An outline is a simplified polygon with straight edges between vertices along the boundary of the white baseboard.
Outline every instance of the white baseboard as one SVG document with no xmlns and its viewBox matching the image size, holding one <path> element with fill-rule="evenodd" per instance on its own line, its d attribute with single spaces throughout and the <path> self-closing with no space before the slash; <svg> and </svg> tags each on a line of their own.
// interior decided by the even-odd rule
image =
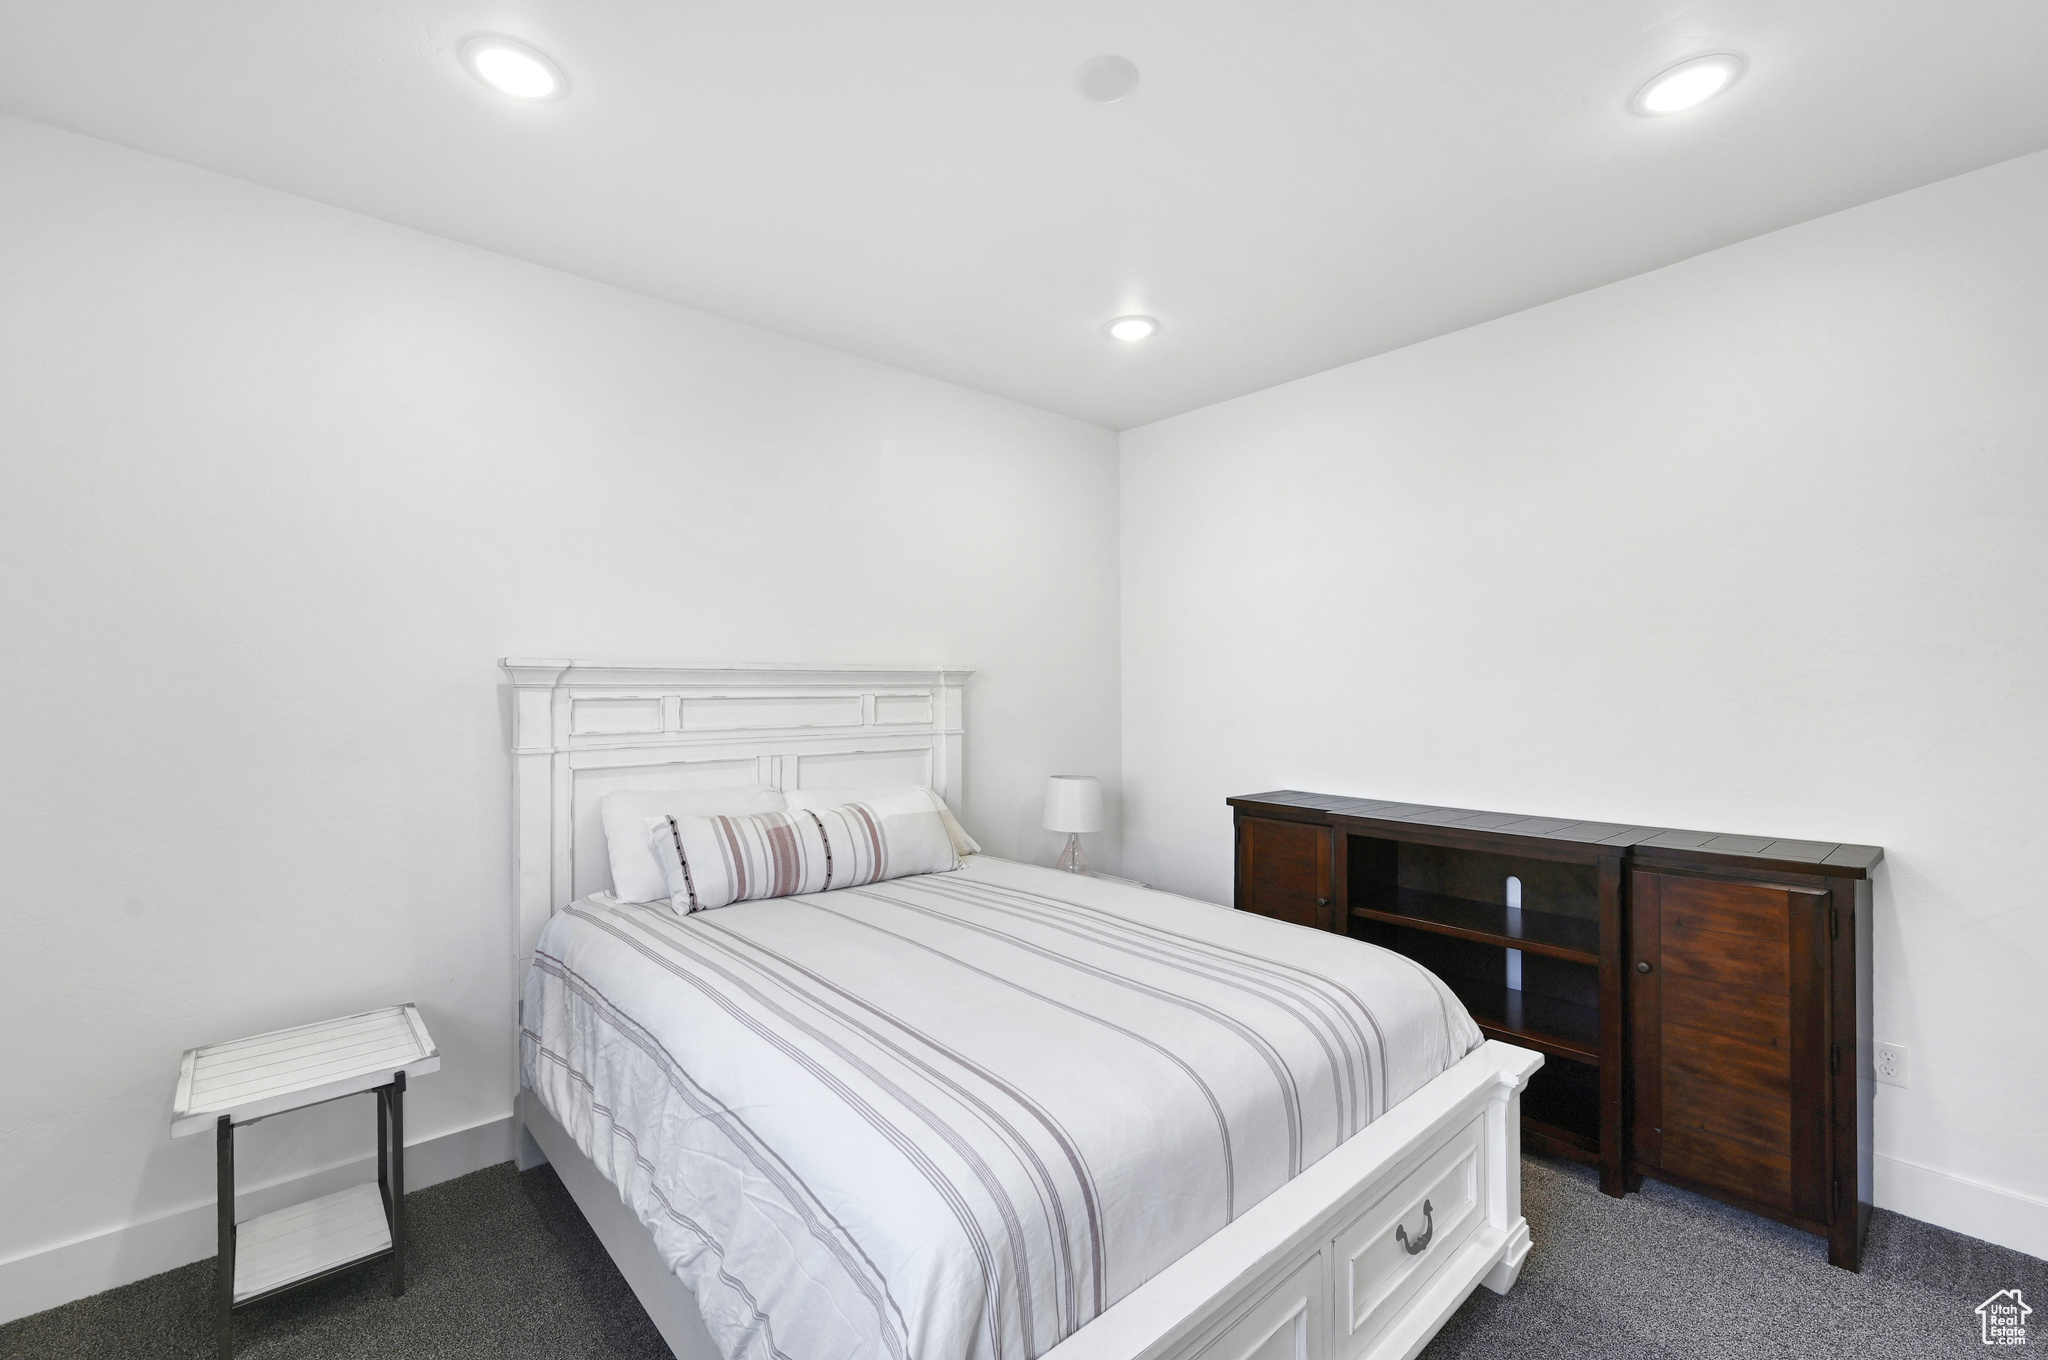
<svg viewBox="0 0 2048 1360">
<path fill-rule="evenodd" d="M 2040 1258 L 2048 1259 L 2048 1201 L 1976 1182 L 1896 1158 L 1875 1155 L 1873 1200 L 1878 1207 Z"/>
<path fill-rule="evenodd" d="M 0 1324 L 215 1255 L 217 1247 L 216 1203 L 208 1201 L 0 1262 Z M 407 1145 L 405 1171 L 409 1192 L 514 1158 L 516 1119 L 509 1116 Z M 239 1191 L 235 1216 L 241 1220 L 375 1178 L 375 1155 Z"/>
<path fill-rule="evenodd" d="M 0 1324 L 212 1256 L 216 1249 L 214 1204 L 207 1202 L 0 1262 Z M 1875 1200 L 1879 1207 L 2038 1257 L 2048 1258 L 2048 1201 L 1993 1187 L 1880 1154 L 1875 1159 Z M 407 1146 L 407 1188 L 417 1189 L 520 1157 L 523 1129 L 512 1115 Z M 245 1218 L 373 1178 L 375 1157 L 368 1157 L 242 1191 L 237 1200 L 237 1218 Z"/>
</svg>

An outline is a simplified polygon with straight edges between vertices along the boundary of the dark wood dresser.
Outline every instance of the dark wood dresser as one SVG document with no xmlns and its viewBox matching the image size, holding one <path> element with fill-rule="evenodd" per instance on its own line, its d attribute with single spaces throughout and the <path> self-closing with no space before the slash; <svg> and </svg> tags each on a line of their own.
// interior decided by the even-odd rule
<svg viewBox="0 0 2048 1360">
<path fill-rule="evenodd" d="M 1368 940 L 1419 960 L 1451 986 L 1487 1035 L 1547 1054 L 1523 1098 L 1524 1138 L 1532 1147 L 1596 1164 L 1604 1191 L 1618 1197 L 1648 1174 L 1825 1237 L 1832 1264 L 1858 1270 L 1871 1203 L 1870 874 L 1883 856 L 1879 847 L 1717 834 L 1283 791 L 1234 798 L 1237 908 Z"/>
</svg>

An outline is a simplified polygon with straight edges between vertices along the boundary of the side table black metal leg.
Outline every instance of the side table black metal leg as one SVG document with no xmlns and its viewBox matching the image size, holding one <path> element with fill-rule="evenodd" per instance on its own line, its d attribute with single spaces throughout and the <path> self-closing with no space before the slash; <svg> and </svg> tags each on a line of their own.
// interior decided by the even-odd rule
<svg viewBox="0 0 2048 1360">
<path fill-rule="evenodd" d="M 403 1296 L 405 1281 L 404 1184 L 404 1157 L 402 1104 L 406 1085 L 406 1074 L 401 1070 L 395 1074 L 390 1090 L 391 1140 L 390 1164 L 391 1172 L 389 1225 L 392 1239 L 392 1294 L 394 1298 Z"/>
<path fill-rule="evenodd" d="M 229 1117 L 224 1115 L 217 1120 L 217 1209 L 218 1243 L 216 1290 L 218 1317 L 218 1353 L 221 1360 L 232 1360 L 232 1318 L 235 1272 L 235 1200 L 233 1130 Z"/>
</svg>

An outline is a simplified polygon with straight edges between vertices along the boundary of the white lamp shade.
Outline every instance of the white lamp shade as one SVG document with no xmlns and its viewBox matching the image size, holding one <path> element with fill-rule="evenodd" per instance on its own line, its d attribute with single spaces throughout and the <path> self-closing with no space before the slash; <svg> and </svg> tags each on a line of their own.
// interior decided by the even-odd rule
<svg viewBox="0 0 2048 1360">
<path fill-rule="evenodd" d="M 1099 830 L 1102 823 L 1102 794 L 1099 780 L 1093 776 L 1054 775 L 1048 779 L 1043 825 L 1045 829 L 1069 833 L 1092 832 Z"/>
</svg>

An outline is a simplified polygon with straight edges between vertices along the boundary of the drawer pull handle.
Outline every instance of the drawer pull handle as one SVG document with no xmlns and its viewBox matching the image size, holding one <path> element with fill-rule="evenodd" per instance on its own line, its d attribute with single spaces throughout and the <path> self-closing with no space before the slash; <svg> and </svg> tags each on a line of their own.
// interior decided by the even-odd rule
<svg viewBox="0 0 2048 1360">
<path fill-rule="evenodd" d="M 1418 1254 L 1427 1249 L 1433 1236 L 1433 1207 L 1427 1198 L 1424 1203 L 1425 1229 L 1411 1242 L 1408 1237 L 1404 1226 L 1397 1224 L 1395 1236 L 1410 1256 Z"/>
</svg>

